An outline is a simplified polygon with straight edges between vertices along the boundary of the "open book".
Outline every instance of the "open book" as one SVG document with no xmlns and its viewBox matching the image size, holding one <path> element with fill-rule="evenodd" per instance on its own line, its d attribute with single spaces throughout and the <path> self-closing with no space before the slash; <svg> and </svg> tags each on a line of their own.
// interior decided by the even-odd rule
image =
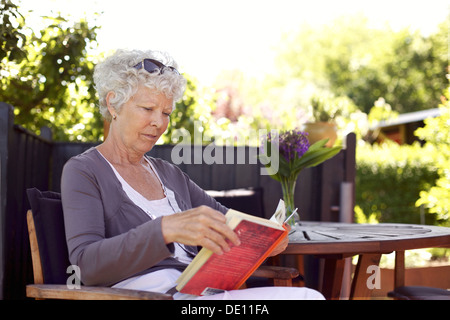
<svg viewBox="0 0 450 320">
<path fill-rule="evenodd" d="M 176 288 L 179 292 L 196 295 L 211 295 L 226 290 L 231 290 L 238 289 L 264 261 L 278 244 L 287 234 L 287 230 L 284 225 L 285 215 L 285 210 L 284 203 L 281 199 L 275 213 L 270 220 L 250 215 L 231 209 L 226 213 L 227 223 L 238 235 L 241 242 L 241 246 L 233 246 L 230 251 L 219 255 L 215 254 L 206 248 L 202 248 L 198 254 L 178 279 Z"/>
</svg>

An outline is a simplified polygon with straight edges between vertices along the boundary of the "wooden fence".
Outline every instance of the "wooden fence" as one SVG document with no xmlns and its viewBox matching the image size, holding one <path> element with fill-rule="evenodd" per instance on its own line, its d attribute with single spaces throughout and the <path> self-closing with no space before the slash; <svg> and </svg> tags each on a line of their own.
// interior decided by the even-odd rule
<svg viewBox="0 0 450 320">
<path fill-rule="evenodd" d="M 0 299 L 21 299 L 25 297 L 25 285 L 32 282 L 32 271 L 25 215 L 30 206 L 25 194 L 27 188 L 36 187 L 42 190 L 60 191 L 60 179 L 63 166 L 69 158 L 95 146 L 97 143 L 77 143 L 55 142 L 38 136 L 14 124 L 14 118 L 11 106 L 0 102 L 0 215 L 0 254 Z M 355 170 L 355 134 L 349 134 L 345 140 L 345 148 L 333 158 L 314 168 L 307 169 L 301 172 L 297 185 L 295 197 L 296 204 L 299 208 L 301 219 L 312 221 L 337 221 L 342 220 L 351 221 L 353 215 Z M 206 190 L 226 190 L 240 188 L 257 187 L 263 189 L 265 215 L 270 216 L 281 197 L 281 188 L 278 182 L 261 173 L 262 166 L 252 158 L 256 153 L 256 149 L 249 147 L 228 147 L 222 150 L 223 158 L 211 164 L 206 164 L 203 156 L 207 146 L 194 146 L 185 150 L 191 153 L 190 163 L 179 163 L 179 167 L 185 172 L 201 187 Z M 173 145 L 157 145 L 149 152 L 150 156 L 162 158 L 172 163 L 178 154 Z M 202 163 L 194 163 L 194 157 L 201 155 Z M 238 165 L 238 158 L 246 160 Z"/>
</svg>

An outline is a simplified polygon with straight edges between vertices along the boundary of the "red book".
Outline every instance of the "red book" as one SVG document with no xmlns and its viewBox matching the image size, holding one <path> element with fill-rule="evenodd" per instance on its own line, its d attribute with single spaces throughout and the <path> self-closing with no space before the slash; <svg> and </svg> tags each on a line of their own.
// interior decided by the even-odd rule
<svg viewBox="0 0 450 320">
<path fill-rule="evenodd" d="M 216 293 L 225 290 L 231 290 L 238 289 L 262 263 L 283 238 L 287 235 L 287 229 L 283 226 L 276 222 L 243 213 L 231 209 L 226 213 L 227 223 L 238 235 L 242 245 L 232 247 L 230 251 L 220 255 L 214 254 L 210 250 L 203 248 L 186 269 L 177 281 L 177 290 L 181 292 L 196 295 L 207 295 Z"/>
</svg>

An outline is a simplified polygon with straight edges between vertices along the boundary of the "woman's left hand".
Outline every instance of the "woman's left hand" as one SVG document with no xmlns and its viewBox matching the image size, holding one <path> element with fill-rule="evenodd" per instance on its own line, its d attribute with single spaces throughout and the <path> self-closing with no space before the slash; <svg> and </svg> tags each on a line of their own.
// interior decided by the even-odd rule
<svg viewBox="0 0 450 320">
<path fill-rule="evenodd" d="M 289 238 L 288 235 L 291 228 L 289 225 L 286 225 L 287 229 L 288 229 L 288 233 L 280 242 L 275 249 L 271 252 L 270 257 L 275 256 L 283 252 L 287 247 L 289 242 Z"/>
</svg>

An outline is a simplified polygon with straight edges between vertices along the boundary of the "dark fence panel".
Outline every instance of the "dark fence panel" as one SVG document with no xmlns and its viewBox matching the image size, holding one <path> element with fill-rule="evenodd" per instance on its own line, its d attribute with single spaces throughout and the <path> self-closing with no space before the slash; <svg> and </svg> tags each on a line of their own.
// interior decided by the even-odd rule
<svg viewBox="0 0 450 320">
<path fill-rule="evenodd" d="M 52 164 L 51 181 L 51 185 L 49 186 L 52 191 L 60 192 L 60 181 L 62 172 L 64 165 L 70 158 L 74 156 L 82 153 L 92 147 L 95 147 L 99 143 L 87 143 L 65 142 L 54 142 L 52 152 Z"/>
<path fill-rule="evenodd" d="M 49 183 L 51 144 L 52 143 L 31 133 L 18 126 L 13 126 L 10 136 L 10 142 L 12 147 L 8 149 L 7 172 L 7 180 L 5 213 L 4 246 L 4 255 L 5 261 L 3 289 L 5 299 L 12 299 L 25 296 L 24 287 L 16 285 L 19 283 L 28 283 L 32 282 L 32 272 L 26 221 L 26 212 L 29 208 L 29 204 L 26 196 L 26 189 L 32 187 L 40 188 L 44 190 L 48 188 Z"/>
<path fill-rule="evenodd" d="M 6 256 L 5 252 L 6 248 L 5 244 L 6 216 L 7 190 L 8 152 L 11 145 L 10 140 L 13 123 L 13 107 L 0 101 L 0 299 L 3 299 L 3 286 L 5 279 L 5 274 Z"/>
</svg>

